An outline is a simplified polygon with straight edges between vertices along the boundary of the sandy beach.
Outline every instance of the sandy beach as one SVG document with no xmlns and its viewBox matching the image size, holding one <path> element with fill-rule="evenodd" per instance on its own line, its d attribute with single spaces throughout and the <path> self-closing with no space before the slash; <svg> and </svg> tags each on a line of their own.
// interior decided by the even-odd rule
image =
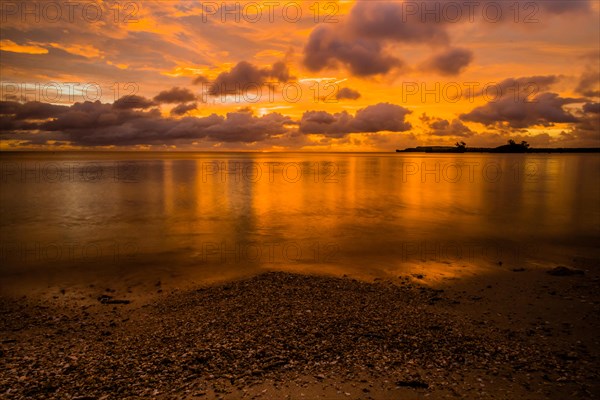
<svg viewBox="0 0 600 400">
<path fill-rule="evenodd" d="M 445 0 L 205 1 L 0 0 L 0 400 L 135 400 L 142 399 L 301 400 L 600 400 L 600 0 L 449 1 Z"/>
<path fill-rule="evenodd" d="M 184 398 L 345 399 L 487 398 L 502 399 L 588 399 L 600 397 L 598 321 L 600 276 L 595 259 L 575 259 L 568 270 L 534 269 L 524 270 L 499 266 L 498 272 L 433 286 L 425 284 L 426 276 L 403 276 L 366 282 L 347 277 L 312 276 L 272 271 L 249 278 L 191 290 L 163 292 L 158 285 L 152 301 L 109 289 L 91 289 L 87 295 L 58 292 L 50 298 L 2 298 L 0 393 L 7 399 L 43 398 L 62 399 Z"/>
</svg>

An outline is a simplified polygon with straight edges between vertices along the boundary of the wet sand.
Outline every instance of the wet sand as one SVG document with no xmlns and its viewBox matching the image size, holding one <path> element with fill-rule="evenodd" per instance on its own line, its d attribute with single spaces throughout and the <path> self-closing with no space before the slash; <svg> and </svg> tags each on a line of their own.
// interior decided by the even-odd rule
<svg viewBox="0 0 600 400">
<path fill-rule="evenodd" d="M 81 297 L 80 293 L 58 292 L 49 298 L 30 297 L 1 297 L 0 397 L 11 399 L 40 398 L 73 399 L 171 398 L 358 399 L 440 398 L 551 399 L 587 399 L 600 397 L 599 350 L 600 274 L 596 260 L 577 259 L 569 266 L 585 273 L 562 276 L 548 274 L 548 269 L 526 269 L 499 267 L 496 272 L 467 279 L 448 280 L 434 287 L 427 284 L 427 276 L 403 276 L 366 282 L 355 279 L 273 272 L 239 280 L 185 291 L 163 291 L 158 284 L 151 302 L 131 293 L 100 289 Z"/>
</svg>

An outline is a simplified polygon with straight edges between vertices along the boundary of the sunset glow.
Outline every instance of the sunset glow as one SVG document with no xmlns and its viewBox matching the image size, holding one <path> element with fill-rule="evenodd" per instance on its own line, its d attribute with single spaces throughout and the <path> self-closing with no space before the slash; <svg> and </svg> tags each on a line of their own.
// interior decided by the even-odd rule
<svg viewBox="0 0 600 400">
<path fill-rule="evenodd" d="M 0 399 L 223 399 L 389 400 L 394 399 L 600 399 L 600 269 L 600 0 L 32 0 L 0 0 Z"/>
<path fill-rule="evenodd" d="M 340 1 L 300 2 L 248 2 L 148 1 L 63 3 L 59 2 L 2 2 L 0 44 L 2 149 L 75 149 L 392 151 L 396 148 L 432 144 L 451 145 L 462 139 L 472 146 L 498 145 L 510 138 L 527 141 L 535 147 L 599 147 L 599 3 L 592 1 L 485 2 Z"/>
</svg>

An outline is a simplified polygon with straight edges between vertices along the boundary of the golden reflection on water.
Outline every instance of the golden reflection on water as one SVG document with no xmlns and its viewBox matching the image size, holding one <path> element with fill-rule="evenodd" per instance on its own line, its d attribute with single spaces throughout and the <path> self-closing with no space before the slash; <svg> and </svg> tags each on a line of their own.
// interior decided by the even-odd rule
<svg viewBox="0 0 600 400">
<path fill-rule="evenodd" d="M 40 154 L 4 155 L 2 191 L 0 195 L 3 266 L 0 270 L 6 287 L 24 281 L 59 285 L 117 281 L 131 286 L 143 285 L 159 279 L 177 286 L 234 278 L 272 269 L 351 276 L 367 279 L 380 276 L 424 274 L 428 280 L 459 278 L 497 266 L 500 260 L 506 265 L 520 266 L 530 262 L 556 262 L 578 255 L 596 257 L 600 226 L 600 159 L 595 155 L 480 155 L 472 154 L 406 155 L 395 154 L 235 153 L 109 153 L 48 155 Z M 63 168 L 74 163 L 79 170 L 94 166 L 103 173 L 96 179 L 69 178 L 57 181 L 35 172 L 36 165 Z M 74 242 L 83 250 L 101 249 L 95 252 L 66 251 Z M 48 249 L 59 247 L 63 253 L 50 257 Z M 14 168 L 28 171 L 23 178 Z M 128 172 L 127 179 L 120 179 L 122 170 Z"/>
</svg>

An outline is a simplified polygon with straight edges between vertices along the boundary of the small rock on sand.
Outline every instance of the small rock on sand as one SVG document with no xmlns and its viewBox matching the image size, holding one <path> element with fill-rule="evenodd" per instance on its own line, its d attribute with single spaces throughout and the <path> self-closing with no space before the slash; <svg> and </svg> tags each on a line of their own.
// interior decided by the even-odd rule
<svg viewBox="0 0 600 400">
<path fill-rule="evenodd" d="M 555 268 L 546 272 L 549 274 L 555 276 L 564 276 L 583 275 L 585 271 L 574 269 L 573 269 L 563 266 L 559 266 Z"/>
</svg>

